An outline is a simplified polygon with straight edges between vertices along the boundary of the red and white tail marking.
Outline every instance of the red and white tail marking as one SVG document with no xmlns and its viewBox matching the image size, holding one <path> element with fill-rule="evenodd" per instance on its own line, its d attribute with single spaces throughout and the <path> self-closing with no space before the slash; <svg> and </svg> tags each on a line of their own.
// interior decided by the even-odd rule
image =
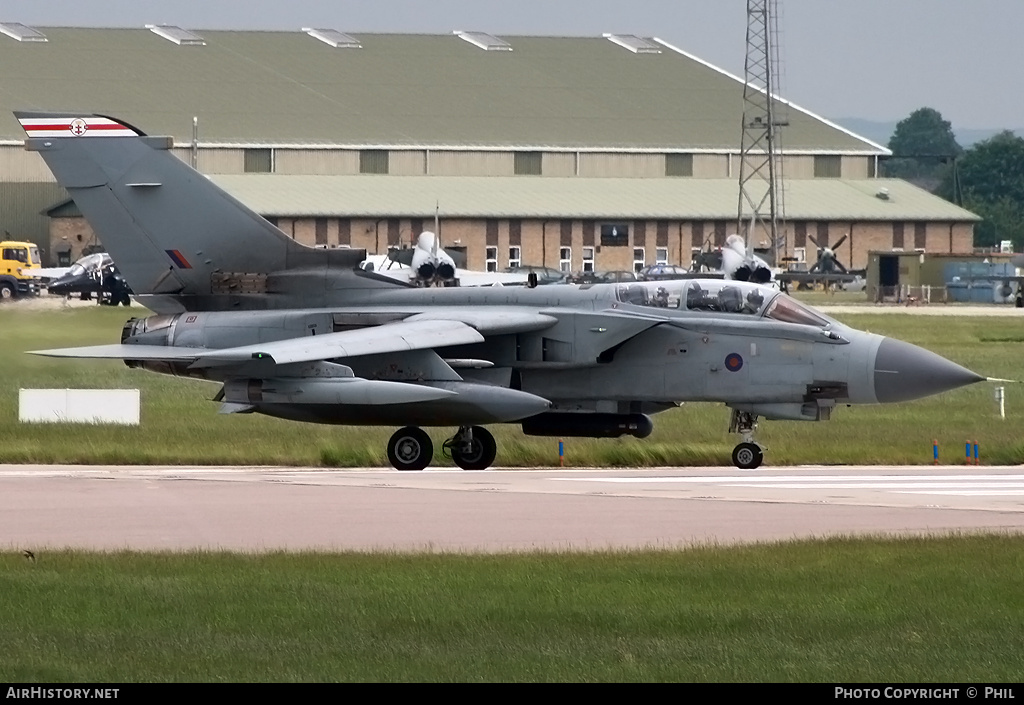
<svg viewBox="0 0 1024 705">
<path fill-rule="evenodd" d="M 21 118 L 19 121 L 29 137 L 51 138 L 56 137 L 132 137 L 138 135 L 134 130 L 106 117 L 91 116 L 79 117 Z"/>
</svg>

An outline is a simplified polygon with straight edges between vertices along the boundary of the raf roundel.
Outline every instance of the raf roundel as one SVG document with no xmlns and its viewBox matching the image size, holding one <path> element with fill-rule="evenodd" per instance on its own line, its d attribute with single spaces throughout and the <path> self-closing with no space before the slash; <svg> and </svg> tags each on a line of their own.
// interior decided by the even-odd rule
<svg viewBox="0 0 1024 705">
<path fill-rule="evenodd" d="M 743 359 L 738 353 L 731 353 L 726 358 L 725 365 L 728 370 L 734 372 L 739 371 L 743 365 Z"/>
</svg>

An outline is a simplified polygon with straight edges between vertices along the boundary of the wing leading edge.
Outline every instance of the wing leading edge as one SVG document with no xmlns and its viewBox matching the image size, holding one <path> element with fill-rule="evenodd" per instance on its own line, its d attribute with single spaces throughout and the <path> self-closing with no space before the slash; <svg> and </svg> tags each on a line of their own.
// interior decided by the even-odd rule
<svg viewBox="0 0 1024 705">
<path fill-rule="evenodd" d="M 33 351 L 32 354 L 55 357 L 164 361 L 192 361 L 192 367 L 208 367 L 238 364 L 257 359 L 280 365 L 386 353 L 426 349 L 483 342 L 484 335 L 463 322 L 447 321 L 445 326 L 439 327 L 436 322 L 423 320 L 387 324 L 370 328 L 294 338 L 254 345 L 222 349 L 120 344 Z"/>
</svg>

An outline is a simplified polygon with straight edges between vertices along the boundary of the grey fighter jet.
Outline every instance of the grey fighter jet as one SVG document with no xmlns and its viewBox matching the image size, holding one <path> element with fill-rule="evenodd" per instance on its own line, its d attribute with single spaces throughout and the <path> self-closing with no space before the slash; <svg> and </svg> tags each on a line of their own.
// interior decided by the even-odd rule
<svg viewBox="0 0 1024 705">
<path fill-rule="evenodd" d="M 215 381 L 223 413 L 251 412 L 315 423 L 401 426 L 388 443 L 387 457 L 398 470 L 419 470 L 430 464 L 434 449 L 422 426 L 457 427 L 445 447 L 463 469 L 484 469 L 494 463 L 497 445 L 485 425 L 516 422 L 529 435 L 592 437 L 648 436 L 653 415 L 688 401 L 720 402 L 732 410 L 730 429 L 743 437 L 731 455 L 737 467 L 756 468 L 764 456 L 753 435 L 759 418 L 826 421 L 837 404 L 873 404 L 911 400 L 981 381 L 983 377 L 922 348 L 847 327 L 772 288 L 754 283 L 716 279 L 526 288 L 420 288 L 358 269 L 364 251 L 310 248 L 293 241 L 173 155 L 171 138 L 147 136 L 121 120 L 88 114 L 15 113 L 29 136 L 25 147 L 39 153 L 89 221 L 140 301 L 158 315 L 125 323 L 119 344 L 41 352 L 49 356 L 123 359 L 129 367 Z"/>
</svg>

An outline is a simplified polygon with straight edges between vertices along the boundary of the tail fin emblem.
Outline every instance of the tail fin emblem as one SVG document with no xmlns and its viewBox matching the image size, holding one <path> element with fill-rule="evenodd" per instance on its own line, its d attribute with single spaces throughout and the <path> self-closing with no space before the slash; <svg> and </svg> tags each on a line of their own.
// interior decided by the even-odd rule
<svg viewBox="0 0 1024 705">
<path fill-rule="evenodd" d="M 178 250 L 174 249 L 175 250 L 165 250 L 166 253 L 178 268 L 183 269 L 190 269 L 192 268 L 190 264 L 186 259 Z"/>
<path fill-rule="evenodd" d="M 132 137 L 142 135 L 133 128 L 107 117 L 95 116 L 74 117 L 69 115 L 50 115 L 42 117 L 32 117 L 18 116 L 19 121 L 30 138 L 103 137 Z"/>
</svg>

